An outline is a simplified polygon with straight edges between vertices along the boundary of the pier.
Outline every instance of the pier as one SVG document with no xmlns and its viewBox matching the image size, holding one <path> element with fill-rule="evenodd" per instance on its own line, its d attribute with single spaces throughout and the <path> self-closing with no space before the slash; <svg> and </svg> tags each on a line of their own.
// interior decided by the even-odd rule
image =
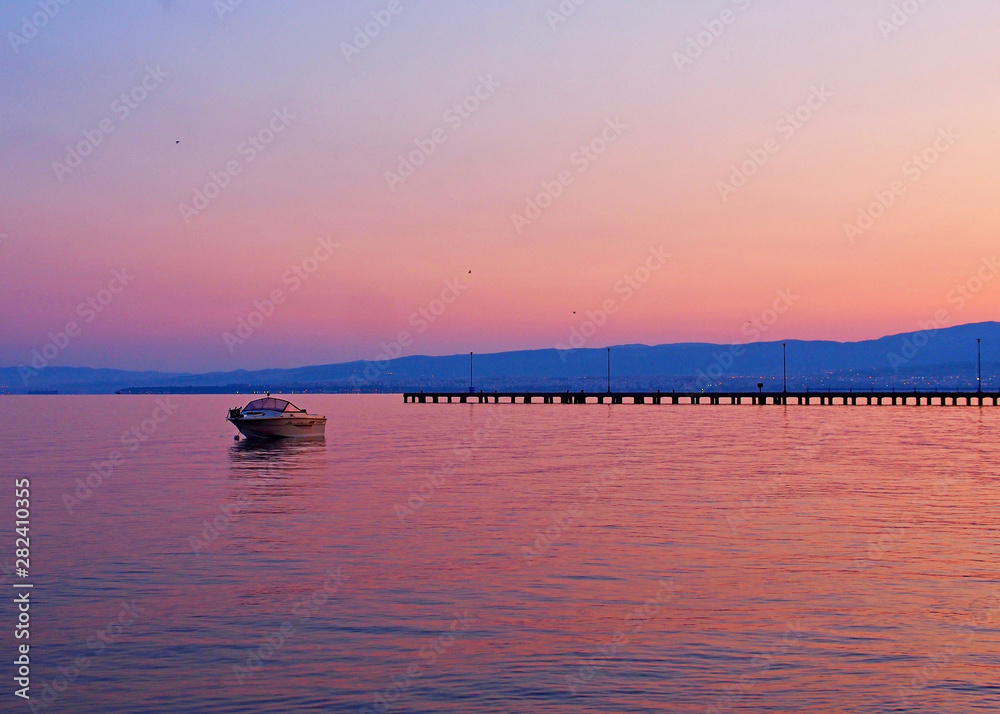
<svg viewBox="0 0 1000 714">
<path fill-rule="evenodd" d="M 755 392 L 705 392 L 691 393 L 669 392 L 551 392 L 531 391 L 457 392 L 407 392 L 403 394 L 405 403 L 584 404 L 593 404 L 748 405 L 780 405 L 921 406 L 1000 406 L 1000 392 L 895 390 L 897 391 Z"/>
</svg>

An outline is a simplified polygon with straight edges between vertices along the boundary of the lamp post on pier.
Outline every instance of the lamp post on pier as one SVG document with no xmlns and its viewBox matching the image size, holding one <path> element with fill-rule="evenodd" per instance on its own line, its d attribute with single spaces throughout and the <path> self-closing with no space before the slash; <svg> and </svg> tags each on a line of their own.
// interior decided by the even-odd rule
<svg viewBox="0 0 1000 714">
<path fill-rule="evenodd" d="M 607 349 L 607 393 L 611 393 L 610 386 L 610 346 Z"/>
<path fill-rule="evenodd" d="M 978 364 L 977 387 L 977 392 L 982 392 L 982 378 L 981 355 L 981 338 L 977 338 L 977 360 Z"/>
<path fill-rule="evenodd" d="M 470 351 L 470 383 L 469 392 L 472 393 L 474 392 L 473 371 L 473 352 Z"/>
<path fill-rule="evenodd" d="M 786 349 L 786 343 L 782 343 L 783 353 L 783 394 L 787 392 L 787 372 Z"/>
</svg>

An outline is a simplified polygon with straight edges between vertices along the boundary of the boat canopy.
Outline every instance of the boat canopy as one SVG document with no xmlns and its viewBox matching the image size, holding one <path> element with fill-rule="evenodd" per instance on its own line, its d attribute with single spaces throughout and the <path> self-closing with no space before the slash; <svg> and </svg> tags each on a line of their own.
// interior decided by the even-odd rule
<svg viewBox="0 0 1000 714">
<path fill-rule="evenodd" d="M 245 411 L 268 410 L 282 412 L 300 412 L 304 411 L 287 401 L 280 399 L 267 397 L 269 398 L 253 400 L 244 408 Z"/>
</svg>

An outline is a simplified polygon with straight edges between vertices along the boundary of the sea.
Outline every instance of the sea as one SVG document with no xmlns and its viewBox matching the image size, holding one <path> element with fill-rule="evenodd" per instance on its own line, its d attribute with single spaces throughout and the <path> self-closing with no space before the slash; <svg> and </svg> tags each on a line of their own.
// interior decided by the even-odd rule
<svg viewBox="0 0 1000 714">
<path fill-rule="evenodd" d="M 258 443 L 240 439 L 224 417 L 252 395 L 4 396 L 0 412 L 2 616 L 3 712 L 1000 712 L 1000 482 L 997 457 L 1000 409 L 971 407 L 405 404 L 401 395 L 307 395 L 286 397 L 329 420 L 323 440 Z M 16 565 L 18 508 L 28 522 L 28 567 Z"/>
</svg>

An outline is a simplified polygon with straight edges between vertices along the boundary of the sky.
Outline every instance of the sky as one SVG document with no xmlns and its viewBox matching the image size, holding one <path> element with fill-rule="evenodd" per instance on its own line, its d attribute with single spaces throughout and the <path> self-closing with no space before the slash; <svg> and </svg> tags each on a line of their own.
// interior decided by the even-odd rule
<svg viewBox="0 0 1000 714">
<path fill-rule="evenodd" d="M 0 366 L 26 365 L 39 353 L 52 365 L 190 371 L 288 367 L 400 355 L 642 343 L 800 339 L 862 340 L 916 329 L 995 319 L 998 305 L 997 256 L 1000 77 L 1000 4 L 985 0 L 839 0 L 586 1 L 482 2 L 385 0 L 348 2 L 189 0 L 85 3 L 9 0 L 0 4 L 0 269 Z"/>
</svg>

